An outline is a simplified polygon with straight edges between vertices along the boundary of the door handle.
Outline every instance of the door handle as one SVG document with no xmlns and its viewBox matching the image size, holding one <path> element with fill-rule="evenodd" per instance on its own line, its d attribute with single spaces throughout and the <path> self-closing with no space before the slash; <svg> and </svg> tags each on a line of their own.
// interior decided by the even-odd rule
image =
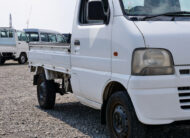
<svg viewBox="0 0 190 138">
<path fill-rule="evenodd" d="M 75 40 L 74 45 L 76 46 L 80 46 L 80 41 L 79 40 Z"/>
</svg>

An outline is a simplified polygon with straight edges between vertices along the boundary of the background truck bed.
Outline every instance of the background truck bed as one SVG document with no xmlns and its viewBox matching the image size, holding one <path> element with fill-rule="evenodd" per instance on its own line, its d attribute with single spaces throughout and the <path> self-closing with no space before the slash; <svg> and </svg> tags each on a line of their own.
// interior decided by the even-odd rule
<svg viewBox="0 0 190 138">
<path fill-rule="evenodd" d="M 0 53 L 5 52 L 16 52 L 16 42 L 14 38 L 0 38 Z"/>
</svg>

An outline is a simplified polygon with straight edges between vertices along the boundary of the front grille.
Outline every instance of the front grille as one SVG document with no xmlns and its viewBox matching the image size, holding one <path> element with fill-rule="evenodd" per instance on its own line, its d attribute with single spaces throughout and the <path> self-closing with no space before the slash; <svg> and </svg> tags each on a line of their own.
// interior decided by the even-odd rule
<svg viewBox="0 0 190 138">
<path fill-rule="evenodd" d="M 185 75 L 190 74 L 190 69 L 183 69 L 179 71 L 181 75 Z"/>
<path fill-rule="evenodd" d="M 179 93 L 179 97 L 180 105 L 182 109 L 186 110 L 190 109 L 190 87 L 179 87 L 178 89 Z"/>
</svg>

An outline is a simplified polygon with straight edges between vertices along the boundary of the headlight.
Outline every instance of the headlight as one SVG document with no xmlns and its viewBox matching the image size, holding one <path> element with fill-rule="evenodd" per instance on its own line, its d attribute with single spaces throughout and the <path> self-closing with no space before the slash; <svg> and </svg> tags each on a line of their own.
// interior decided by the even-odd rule
<svg viewBox="0 0 190 138">
<path fill-rule="evenodd" d="M 173 61 L 171 54 L 166 50 L 162 49 L 139 49 L 135 50 L 133 55 L 132 70 L 132 75 L 167 75 L 174 74 L 174 70 Z"/>
</svg>

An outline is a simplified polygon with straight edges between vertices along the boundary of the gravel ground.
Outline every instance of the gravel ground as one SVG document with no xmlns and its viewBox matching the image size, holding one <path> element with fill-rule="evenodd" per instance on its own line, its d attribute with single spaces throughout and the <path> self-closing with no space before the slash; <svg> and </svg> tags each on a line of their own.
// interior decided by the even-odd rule
<svg viewBox="0 0 190 138">
<path fill-rule="evenodd" d="M 95 110 L 82 105 L 78 101 L 72 94 L 70 94 L 63 96 L 57 95 L 55 110 L 41 110 L 38 105 L 36 97 L 36 88 L 32 84 L 33 74 L 29 72 L 27 65 L 19 65 L 15 62 L 9 62 L 5 65 L 0 67 L 0 138 L 42 138 L 46 137 L 53 138 L 57 138 L 94 137 L 100 138 L 109 137 L 106 127 L 100 124 L 100 111 Z M 147 138 L 190 138 L 190 122 L 181 122 L 181 123 L 158 127 L 149 126 L 149 130 Z"/>
</svg>

